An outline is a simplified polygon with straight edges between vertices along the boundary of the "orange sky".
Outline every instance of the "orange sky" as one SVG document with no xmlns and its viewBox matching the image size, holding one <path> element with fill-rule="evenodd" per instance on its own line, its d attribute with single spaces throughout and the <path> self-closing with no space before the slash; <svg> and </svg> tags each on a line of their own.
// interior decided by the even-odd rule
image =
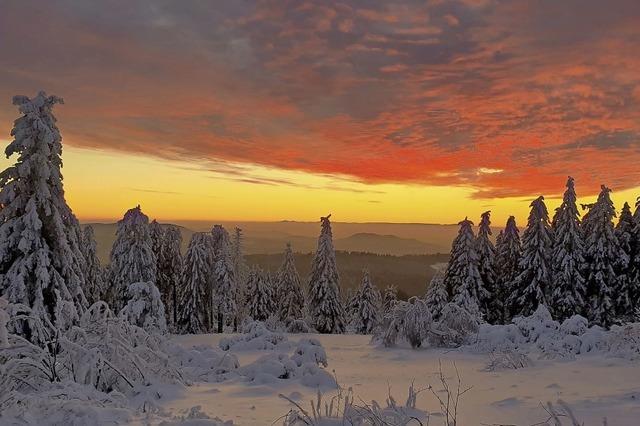
<svg viewBox="0 0 640 426">
<path fill-rule="evenodd" d="M 499 2 L 495 0 L 381 1 L 329 3 L 264 0 L 255 2 L 159 2 L 150 0 L 46 3 L 26 0 L 4 4 L 0 24 L 0 138 L 6 141 L 17 112 L 9 101 L 14 94 L 34 95 L 41 88 L 66 99 L 56 110 L 65 143 L 65 182 L 69 201 L 80 219 L 114 219 L 139 202 L 151 216 L 166 219 L 313 220 L 331 210 L 339 221 L 456 222 L 466 214 L 475 219 L 486 209 L 494 210 L 494 223 L 502 223 L 510 213 L 525 220 L 530 199 L 542 194 L 557 198 L 569 173 L 575 177 L 579 195 L 594 196 L 602 182 L 613 188 L 618 207 L 640 194 L 640 72 L 640 2 L 627 0 L 610 3 L 593 0 Z"/>
</svg>

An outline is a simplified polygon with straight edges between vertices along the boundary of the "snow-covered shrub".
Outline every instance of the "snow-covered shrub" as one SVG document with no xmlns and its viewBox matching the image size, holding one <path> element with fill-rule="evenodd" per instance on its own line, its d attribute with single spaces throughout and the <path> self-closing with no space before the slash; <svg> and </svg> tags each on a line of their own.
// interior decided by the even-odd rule
<svg viewBox="0 0 640 426">
<path fill-rule="evenodd" d="M 397 302 L 393 308 L 390 321 L 383 333 L 382 339 L 385 346 L 394 346 L 399 338 L 406 341 L 414 348 L 418 348 L 427 337 L 433 322 L 431 314 L 425 302 L 421 298 L 413 297 L 406 302 L 403 301 Z"/>
<path fill-rule="evenodd" d="M 255 384 L 271 384 L 281 380 L 294 379 L 299 380 L 302 385 L 312 387 L 332 387 L 336 385 L 335 378 L 324 369 L 328 364 L 325 350 L 318 340 L 306 338 L 300 340 L 291 355 L 283 353 L 270 353 L 259 358 L 254 362 L 238 368 L 237 373 Z"/>
<path fill-rule="evenodd" d="M 433 331 L 430 336 L 430 343 L 435 346 L 446 347 L 455 347 L 464 343 L 470 336 L 474 335 L 478 332 L 480 321 L 477 315 L 474 315 L 455 303 L 449 303 L 441 310 L 440 319 L 433 327 Z"/>
<path fill-rule="evenodd" d="M 244 325 L 244 334 L 222 338 L 219 343 L 219 347 L 224 351 L 228 351 L 232 349 L 235 351 L 258 350 L 273 350 L 287 342 L 286 336 L 280 333 L 275 333 L 267 329 L 264 323 L 259 321 L 250 321 Z"/>
<path fill-rule="evenodd" d="M 310 333 L 314 331 L 305 320 L 301 319 L 296 319 L 289 322 L 286 332 L 292 334 Z"/>
<path fill-rule="evenodd" d="M 166 351 L 169 355 L 171 360 L 175 366 L 180 372 L 183 378 L 191 382 L 220 382 L 224 380 L 240 366 L 239 362 L 236 356 L 228 352 L 221 352 L 210 346 L 204 345 L 199 345 L 188 348 L 178 344 L 175 344 L 166 346 Z"/>
<path fill-rule="evenodd" d="M 129 285 L 128 290 L 129 297 L 126 306 L 121 310 L 120 315 L 132 324 L 142 328 L 151 333 L 159 333 L 163 334 L 167 332 L 167 328 L 164 307 L 160 293 L 154 283 L 150 282 L 140 282 Z"/>
<path fill-rule="evenodd" d="M 517 351 L 502 351 L 490 353 L 490 358 L 484 370 L 490 372 L 503 370 L 527 368 L 534 365 L 533 361 L 525 354 Z"/>
</svg>

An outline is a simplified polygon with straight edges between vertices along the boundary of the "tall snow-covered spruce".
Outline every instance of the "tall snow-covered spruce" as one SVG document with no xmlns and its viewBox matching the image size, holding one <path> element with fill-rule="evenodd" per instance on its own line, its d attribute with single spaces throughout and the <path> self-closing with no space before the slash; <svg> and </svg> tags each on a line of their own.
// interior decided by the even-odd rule
<svg viewBox="0 0 640 426">
<path fill-rule="evenodd" d="M 115 241 L 110 254 L 108 301 L 114 311 L 118 312 L 126 305 L 128 298 L 128 286 L 134 283 L 143 282 L 156 282 L 156 274 L 157 270 L 156 257 L 153 251 L 148 218 L 141 210 L 139 205 L 126 212 L 123 218 L 118 223 Z"/>
<path fill-rule="evenodd" d="M 586 284 L 589 303 L 589 319 L 599 325 L 606 327 L 612 325 L 616 317 L 614 302 L 618 282 L 615 268 L 618 263 L 627 261 L 625 252 L 621 250 L 614 230 L 613 219 L 616 215 L 614 206 L 610 198 L 610 189 L 602 184 L 601 191 L 595 204 L 590 205 L 589 211 L 585 216 L 583 222 L 583 229 L 585 236 Z"/>
<path fill-rule="evenodd" d="M 575 314 L 584 314 L 586 292 L 585 281 L 583 276 L 584 264 L 584 245 L 576 199 L 574 179 L 570 176 L 567 181 L 562 204 L 556 210 L 552 223 L 553 237 L 551 262 L 552 272 L 550 295 L 550 306 L 555 318 L 560 321 L 570 317 Z"/>
<path fill-rule="evenodd" d="M 211 254 L 209 250 L 209 233 L 194 233 L 189 243 L 187 251 L 184 257 L 178 296 L 178 315 L 177 328 L 179 332 L 191 334 L 203 333 L 207 331 L 209 301 L 207 297 L 211 279 Z"/>
<path fill-rule="evenodd" d="M 635 298 L 637 283 L 633 283 L 631 270 L 632 260 L 637 247 L 637 243 L 635 231 L 636 225 L 628 203 L 625 202 L 620 214 L 619 220 L 615 230 L 616 237 L 620 248 L 624 255 L 619 257 L 616 266 L 617 280 L 617 290 L 615 300 L 616 311 L 618 318 L 627 321 L 634 319 L 637 302 Z"/>
<path fill-rule="evenodd" d="M 182 246 L 182 236 L 179 228 L 174 225 L 166 225 L 164 229 L 162 243 L 160 253 L 160 258 L 157 262 L 158 271 L 157 272 L 157 286 L 161 293 L 166 312 L 167 318 L 169 324 L 176 324 L 177 320 L 177 311 L 178 289 L 181 277 L 182 263 L 181 244 Z"/>
<path fill-rule="evenodd" d="M 377 288 L 372 283 L 368 270 L 364 270 L 362 282 L 355 295 L 351 322 L 356 332 L 360 334 L 371 334 L 380 321 L 379 314 L 380 298 L 380 294 Z"/>
<path fill-rule="evenodd" d="M 508 302 L 512 309 L 511 316 L 529 316 L 542 304 L 547 304 L 545 292 L 549 289 L 551 279 L 550 262 L 549 258 L 551 245 L 551 231 L 547 208 L 544 202 L 545 197 L 541 196 L 532 201 L 527 226 L 523 234 L 522 243 L 522 256 L 519 263 L 519 273 L 514 281 L 510 298 Z"/>
<path fill-rule="evenodd" d="M 215 247 L 213 269 L 212 305 L 217 325 L 217 332 L 222 334 L 224 325 L 229 325 L 233 324 L 235 320 L 236 300 L 236 284 L 235 271 L 231 254 L 231 244 L 227 231 L 220 225 L 216 225 L 212 232 L 215 243 Z"/>
<path fill-rule="evenodd" d="M 510 294 L 512 293 L 515 280 L 519 272 L 519 264 L 521 256 L 521 243 L 519 233 L 514 216 L 510 216 L 507 221 L 505 228 L 497 240 L 496 245 L 496 269 L 497 273 L 496 282 L 496 290 L 494 297 L 500 298 L 500 302 L 503 306 L 503 322 L 506 323 L 510 321 L 516 308 L 510 304 Z"/>
<path fill-rule="evenodd" d="M 102 299 L 105 291 L 104 272 L 97 254 L 97 245 L 94 234 L 94 230 L 92 226 L 86 225 L 83 231 L 83 251 L 86 265 L 85 274 L 86 284 L 84 292 L 90 304 L 92 304 Z"/>
<path fill-rule="evenodd" d="M 500 298 L 495 297 L 496 278 L 495 265 L 495 248 L 491 240 L 492 230 L 491 232 L 490 210 L 482 213 L 478 231 L 477 241 L 478 263 L 478 267 L 481 279 L 486 292 L 485 300 L 481 300 L 481 306 L 482 312 L 488 322 L 493 323 L 499 323 L 502 319 L 503 306 L 501 302 Z"/>
<path fill-rule="evenodd" d="M 282 263 L 277 273 L 277 283 L 276 287 L 279 293 L 277 300 L 279 305 L 278 314 L 280 320 L 287 323 L 297 319 L 302 319 L 304 310 L 304 298 L 300 278 L 296 266 L 291 244 L 287 243 Z"/>
<path fill-rule="evenodd" d="M 246 302 L 248 314 L 253 320 L 260 321 L 265 321 L 271 316 L 272 312 L 271 313 L 273 298 L 272 289 L 269 283 L 266 275 L 258 266 L 254 266 L 250 271 L 247 285 Z"/>
<path fill-rule="evenodd" d="M 62 141 L 52 109 L 57 103 L 63 103 L 63 99 L 41 92 L 33 98 L 14 96 L 13 101 L 22 115 L 15 121 L 11 134 L 13 138 L 5 150 L 7 158 L 17 154 L 16 163 L 0 173 L 0 235 L 0 292 L 10 303 L 28 305 L 35 316 L 39 318 L 46 327 L 53 328 L 56 323 L 65 323 L 85 310 L 88 304 L 83 291 L 85 284 L 85 263 L 81 248 L 81 230 L 78 222 L 65 200 L 61 170 Z M 33 341 L 40 341 L 44 338 L 26 324 L 13 322 L 14 332 L 21 334 Z M 55 317 L 58 312 L 66 312 L 71 317 L 66 319 Z"/>
<path fill-rule="evenodd" d="M 481 310 L 482 303 L 488 299 L 488 293 L 484 287 L 479 270 L 479 261 L 476 246 L 476 239 L 473 232 L 473 223 L 466 218 L 459 223 L 460 227 L 458 235 L 453 241 L 450 259 L 445 272 L 444 281 L 444 285 L 448 292 L 453 303 L 464 309 L 471 314 L 478 317 L 486 310 Z"/>
<path fill-rule="evenodd" d="M 319 237 L 317 250 L 313 259 L 311 274 L 308 287 L 308 315 L 316 330 L 322 333 L 342 333 L 345 329 L 345 313 L 341 302 L 339 277 L 332 237 L 330 215 L 321 219 L 321 232 Z"/>
</svg>

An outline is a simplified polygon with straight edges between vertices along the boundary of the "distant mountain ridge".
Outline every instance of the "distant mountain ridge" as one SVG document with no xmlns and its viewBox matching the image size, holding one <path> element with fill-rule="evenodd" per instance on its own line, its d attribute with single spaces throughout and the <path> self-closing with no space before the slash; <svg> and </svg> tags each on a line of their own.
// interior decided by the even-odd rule
<svg viewBox="0 0 640 426">
<path fill-rule="evenodd" d="M 339 251 L 361 252 L 395 256 L 432 254 L 449 252 L 451 242 L 457 233 L 457 225 L 392 224 L 386 223 L 370 223 L 362 224 L 334 222 L 334 245 Z M 231 232 L 236 225 L 242 228 L 244 237 L 243 246 L 246 254 L 274 254 L 282 252 L 287 242 L 292 244 L 295 252 L 306 253 L 315 251 L 319 227 L 318 223 L 282 221 L 283 222 L 261 222 L 221 223 Z M 86 223 L 93 226 L 98 246 L 98 255 L 103 263 L 107 263 L 117 228 L 117 223 Z M 209 230 L 208 222 L 178 223 L 183 239 L 183 249 L 185 249 L 193 233 Z M 188 224 L 197 225 L 193 227 L 184 226 Z"/>
</svg>

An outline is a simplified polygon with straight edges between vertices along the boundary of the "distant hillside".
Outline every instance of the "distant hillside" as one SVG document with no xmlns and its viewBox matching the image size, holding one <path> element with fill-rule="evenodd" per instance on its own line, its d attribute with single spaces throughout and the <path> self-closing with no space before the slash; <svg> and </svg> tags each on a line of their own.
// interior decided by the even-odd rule
<svg viewBox="0 0 640 426">
<path fill-rule="evenodd" d="M 457 225 L 411 224 L 365 223 L 347 223 L 333 222 L 332 226 L 336 250 L 396 255 L 449 253 L 450 245 L 457 232 Z M 221 222 L 230 232 L 236 226 L 242 227 L 244 236 L 244 249 L 247 254 L 276 254 L 282 252 L 286 243 L 291 242 L 296 252 L 306 253 L 315 251 L 319 232 L 319 224 L 308 222 L 285 222 Z M 91 223 L 96 233 L 99 255 L 102 261 L 106 262 L 112 245 L 115 239 L 116 224 Z M 210 230 L 214 222 L 179 222 L 183 238 L 183 249 L 187 246 L 193 232 Z"/>
<path fill-rule="evenodd" d="M 424 294 L 428 283 L 443 263 L 448 261 L 448 255 L 441 254 L 431 255 L 413 255 L 397 256 L 338 251 L 336 254 L 338 267 L 343 291 L 359 286 L 361 281 L 363 268 L 367 268 L 370 273 L 373 283 L 380 289 L 392 284 L 397 286 L 402 297 Z M 283 257 L 279 254 L 255 254 L 247 256 L 247 261 L 250 265 L 257 264 L 262 268 L 275 274 L 281 263 Z M 312 253 L 303 254 L 295 253 L 295 260 L 296 266 L 305 286 L 310 273 L 312 258 Z"/>
<path fill-rule="evenodd" d="M 406 238 L 388 234 L 382 235 L 371 232 L 360 232 L 344 237 L 335 239 L 336 254 L 342 282 L 342 286 L 345 290 L 359 285 L 362 277 L 362 268 L 368 268 L 374 282 L 380 289 L 392 283 L 402 290 L 404 296 L 423 294 L 428 283 L 438 267 L 448 259 L 448 255 L 434 253 L 439 250 L 446 252 L 450 249 L 411 238 Z M 244 247 L 248 264 L 259 264 L 263 269 L 276 272 L 282 260 L 282 252 L 287 241 L 292 242 L 295 252 L 296 265 L 305 284 L 311 268 L 312 253 L 316 250 L 317 237 L 293 235 L 280 231 L 267 233 L 260 229 L 256 234 L 245 230 Z M 114 241 L 117 225 L 113 223 L 92 223 L 98 245 L 98 255 L 103 264 L 109 263 L 109 254 Z M 182 248 L 184 253 L 194 231 L 183 226 L 179 226 L 182 237 Z M 228 230 L 234 228 L 227 223 Z"/>
</svg>

